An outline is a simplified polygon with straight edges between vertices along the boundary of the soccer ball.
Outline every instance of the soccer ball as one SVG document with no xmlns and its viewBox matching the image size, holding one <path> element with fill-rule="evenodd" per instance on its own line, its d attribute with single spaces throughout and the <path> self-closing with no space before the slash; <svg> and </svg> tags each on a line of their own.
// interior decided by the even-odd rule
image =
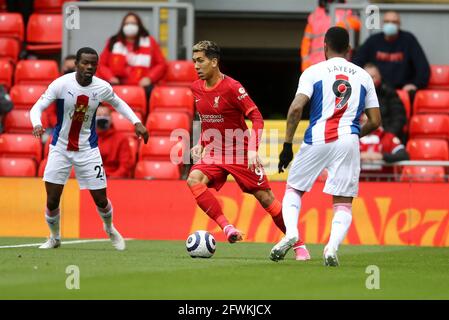
<svg viewBox="0 0 449 320">
<path fill-rule="evenodd" d="M 208 258 L 212 257 L 215 252 L 216 248 L 216 242 L 213 236 L 208 232 L 203 230 L 199 230 L 189 235 L 186 241 L 186 248 L 189 255 L 193 258 L 198 258 L 196 257 L 204 258 Z"/>
</svg>

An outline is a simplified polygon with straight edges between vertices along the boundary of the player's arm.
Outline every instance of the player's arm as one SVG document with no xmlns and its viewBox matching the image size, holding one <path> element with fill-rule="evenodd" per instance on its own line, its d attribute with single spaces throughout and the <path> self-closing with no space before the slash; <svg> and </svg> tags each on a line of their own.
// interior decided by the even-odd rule
<svg viewBox="0 0 449 320">
<path fill-rule="evenodd" d="M 381 116 L 379 108 L 375 107 L 371 108 L 369 108 L 365 110 L 368 119 L 366 123 L 362 126 L 361 130 L 360 137 L 367 135 L 378 128 L 380 126 L 381 122 Z"/>
<path fill-rule="evenodd" d="M 30 111 L 30 119 L 32 123 L 33 129 L 32 133 L 35 137 L 40 138 L 46 130 L 42 126 L 41 117 L 43 111 L 47 108 L 56 100 L 57 96 L 57 85 L 54 81 L 36 102 L 33 106 Z"/>
<path fill-rule="evenodd" d="M 308 96 L 302 93 L 298 93 L 295 97 L 289 109 L 287 117 L 287 123 L 286 134 L 282 152 L 279 157 L 280 159 L 278 167 L 280 173 L 284 171 L 287 167 L 293 158 L 292 144 L 297 127 L 301 119 L 304 108 L 310 100 Z"/>
<path fill-rule="evenodd" d="M 113 106 L 115 110 L 121 114 L 134 124 L 135 128 L 135 132 L 138 137 L 144 137 L 144 143 L 146 144 L 148 140 L 149 136 L 148 132 L 144 125 L 142 124 L 140 120 L 126 102 L 125 102 L 112 91 L 112 87 L 110 85 L 109 88 L 110 92 L 107 95 L 104 100 Z"/>
<path fill-rule="evenodd" d="M 247 118 L 252 122 L 252 128 L 251 135 L 249 140 L 248 149 L 248 169 L 254 172 L 256 168 L 260 167 L 260 160 L 258 156 L 258 150 L 262 136 L 264 125 L 264 121 L 262 115 L 256 106 L 247 114 Z"/>
</svg>

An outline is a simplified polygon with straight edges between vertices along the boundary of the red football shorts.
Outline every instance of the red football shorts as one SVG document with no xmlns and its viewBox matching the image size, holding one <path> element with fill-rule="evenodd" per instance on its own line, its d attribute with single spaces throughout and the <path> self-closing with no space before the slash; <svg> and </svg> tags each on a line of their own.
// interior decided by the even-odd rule
<svg viewBox="0 0 449 320">
<path fill-rule="evenodd" d="M 246 164 L 207 164 L 199 162 L 192 166 L 191 171 L 198 170 L 205 174 L 209 180 L 208 187 L 215 188 L 218 192 L 226 182 L 228 174 L 231 174 L 242 190 L 247 193 L 252 193 L 259 190 L 264 190 L 271 189 L 262 166 L 261 169 L 256 169 L 254 173 L 248 169 Z"/>
</svg>

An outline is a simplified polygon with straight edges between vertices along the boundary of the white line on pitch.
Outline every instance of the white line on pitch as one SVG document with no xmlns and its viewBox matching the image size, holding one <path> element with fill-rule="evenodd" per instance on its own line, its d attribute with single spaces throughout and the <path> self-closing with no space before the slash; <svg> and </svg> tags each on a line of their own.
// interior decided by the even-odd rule
<svg viewBox="0 0 449 320">
<path fill-rule="evenodd" d="M 98 242 L 102 242 L 111 241 L 108 239 L 92 239 L 90 240 L 78 240 L 68 241 L 64 241 L 60 244 L 74 244 L 83 243 Z M 44 243 L 42 242 L 40 243 L 26 244 L 14 245 L 0 246 L 0 249 L 11 248 L 29 247 L 33 247 L 42 245 Z M 124 239 L 127 240 L 133 240 L 131 239 Z"/>
</svg>

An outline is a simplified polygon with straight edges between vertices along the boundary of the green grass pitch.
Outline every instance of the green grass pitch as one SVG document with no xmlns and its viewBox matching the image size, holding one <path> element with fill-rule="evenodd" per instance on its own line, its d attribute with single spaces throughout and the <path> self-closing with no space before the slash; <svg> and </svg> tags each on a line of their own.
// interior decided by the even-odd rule
<svg viewBox="0 0 449 320">
<path fill-rule="evenodd" d="M 286 260 L 276 263 L 269 260 L 268 255 L 273 244 L 245 243 L 230 244 L 219 242 L 214 256 L 209 259 L 193 259 L 188 256 L 183 241 L 141 241 L 133 240 L 127 242 L 127 250 L 123 252 L 115 251 L 109 242 L 68 244 L 54 250 L 39 250 L 35 247 L 0 249 L 0 299 L 183 299 L 191 300 L 214 299 L 268 299 L 272 300 L 323 299 L 449 299 L 449 248 L 373 246 L 341 246 L 339 251 L 340 267 L 336 268 L 324 267 L 321 256 L 323 245 L 309 245 L 312 261 L 300 262 L 293 260 L 293 253 L 289 252 Z M 78 265 L 80 273 L 80 289 L 67 290 L 66 285 L 66 268 L 70 265 Z M 366 267 L 376 264 L 380 273 L 380 289 L 366 289 L 366 281 L 371 274 L 366 273 Z M 44 239 L 16 238 L 0 238 L 0 246 L 42 242 Z"/>
</svg>

